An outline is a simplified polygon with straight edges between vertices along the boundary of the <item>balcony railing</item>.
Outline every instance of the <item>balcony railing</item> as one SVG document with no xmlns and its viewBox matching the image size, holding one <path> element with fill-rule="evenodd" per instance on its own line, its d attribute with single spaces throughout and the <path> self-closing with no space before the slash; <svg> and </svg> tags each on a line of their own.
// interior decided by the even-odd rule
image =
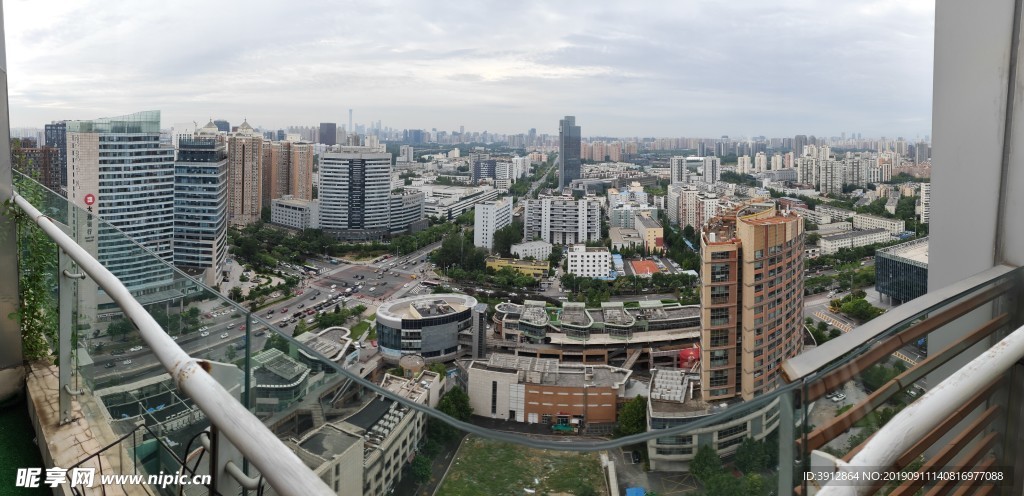
<svg viewBox="0 0 1024 496">
<path fill-rule="evenodd" d="M 460 421 L 387 390 L 296 341 L 284 331 L 179 271 L 169 270 L 170 280 L 142 291 L 126 287 L 94 258 L 100 220 L 24 177 L 18 177 L 16 204 L 61 250 L 58 274 L 61 323 L 58 343 L 62 423 L 78 415 L 111 431 L 100 445 L 129 458 L 149 450 L 184 450 L 189 444 L 209 446 L 208 466 L 182 468 L 200 452 L 175 451 L 163 461 L 133 465 L 141 472 L 184 470 L 213 476 L 209 492 L 230 493 L 261 486 L 260 477 L 279 494 L 346 494 L 347 480 L 315 470 L 314 458 L 328 460 L 341 453 L 295 454 L 308 431 L 342 421 L 349 406 L 339 399 L 358 388 L 438 419 L 478 438 L 513 443 L 520 449 L 545 449 L 552 453 L 602 451 L 620 464 L 623 446 L 643 446 L 658 438 L 693 436 L 695 448 L 715 439 L 716 426 L 758 417 L 777 429 L 778 468 L 770 471 L 780 494 L 811 494 L 825 485 L 805 474 L 889 470 L 979 472 L 998 467 L 1010 486 L 985 485 L 985 481 L 953 481 L 966 491 L 1020 489 L 1022 472 L 1016 460 L 1020 399 L 1014 395 L 1022 372 L 1012 330 L 1021 325 L 1021 269 L 1000 266 L 912 301 L 783 364 L 786 381 L 768 393 L 745 402 L 700 404 L 662 410 L 667 422 L 650 431 L 614 439 L 531 436 Z M 261 350 L 271 347 L 287 349 L 288 365 L 311 371 L 295 394 L 284 394 L 261 383 L 273 367 Z M 942 482 L 920 475 L 902 484 L 833 484 L 824 491 L 913 493 L 918 487 L 932 488 Z M 134 243 L 139 264 L 167 264 Z M 834 401 L 825 395 L 841 389 L 847 399 Z M 964 364 L 990 347 L 980 364 Z M 726 453 L 736 449 L 735 438 L 726 438 Z M 287 296 L 268 294 L 265 304 Z M 314 412 L 300 421 L 296 412 Z M 924 338 L 930 354 L 917 345 Z"/>
</svg>

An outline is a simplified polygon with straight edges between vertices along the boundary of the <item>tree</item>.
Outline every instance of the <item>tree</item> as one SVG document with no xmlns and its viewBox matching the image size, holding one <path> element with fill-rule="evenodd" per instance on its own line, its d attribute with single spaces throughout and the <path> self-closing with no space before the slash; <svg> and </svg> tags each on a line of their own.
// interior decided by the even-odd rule
<svg viewBox="0 0 1024 496">
<path fill-rule="evenodd" d="M 232 287 L 229 292 L 229 298 L 236 302 L 240 302 L 243 298 L 242 291 L 240 287 Z"/>
<path fill-rule="evenodd" d="M 289 341 L 275 332 L 270 332 L 270 336 L 265 343 L 263 350 L 277 349 L 287 354 L 289 351 Z"/>
<path fill-rule="evenodd" d="M 751 472 L 760 472 L 766 468 L 765 464 L 766 458 L 763 443 L 754 440 L 753 438 L 747 437 L 743 441 L 738 448 L 735 457 L 735 464 L 738 469 L 744 473 Z"/>
<path fill-rule="evenodd" d="M 821 237 L 818 233 L 811 233 L 806 236 L 806 244 L 814 245 L 818 245 L 817 244 Z"/>
<path fill-rule="evenodd" d="M 308 332 L 308 326 L 305 321 L 300 318 L 299 322 L 295 326 L 292 336 L 296 337 L 307 332 Z"/>
<path fill-rule="evenodd" d="M 511 246 L 522 241 L 523 237 L 523 222 L 515 221 L 510 224 L 495 231 L 493 238 L 493 249 L 499 256 L 507 258 L 512 256 L 511 250 Z"/>
<path fill-rule="evenodd" d="M 119 336 L 123 339 L 127 333 L 133 331 L 135 328 L 133 324 L 128 320 L 123 318 L 117 320 L 110 323 L 107 328 L 108 335 L 112 338 Z"/>
<path fill-rule="evenodd" d="M 468 394 L 459 387 L 455 387 L 443 396 L 438 404 L 438 410 L 458 420 L 465 421 L 469 421 L 474 409 L 470 406 Z"/>
<path fill-rule="evenodd" d="M 646 431 L 647 398 L 641 395 L 638 395 L 624 404 L 619 414 L 615 435 L 619 436 L 626 436 L 639 433 Z"/>
<path fill-rule="evenodd" d="M 716 451 L 709 445 L 705 444 L 700 446 L 690 466 L 691 472 L 701 481 L 705 483 L 710 480 L 716 475 L 722 473 L 723 469 L 722 462 Z"/>
<path fill-rule="evenodd" d="M 557 267 L 561 260 L 563 256 L 562 246 L 558 245 L 552 246 L 551 255 L 548 257 L 552 267 Z"/>
<path fill-rule="evenodd" d="M 686 225 L 683 230 L 683 235 L 684 239 L 689 240 L 696 248 L 698 245 L 696 235 L 696 231 L 692 225 Z"/>
<path fill-rule="evenodd" d="M 430 459 L 422 455 L 417 455 L 414 459 L 411 465 L 411 474 L 414 480 L 419 483 L 423 483 L 430 479 L 432 468 Z"/>
</svg>

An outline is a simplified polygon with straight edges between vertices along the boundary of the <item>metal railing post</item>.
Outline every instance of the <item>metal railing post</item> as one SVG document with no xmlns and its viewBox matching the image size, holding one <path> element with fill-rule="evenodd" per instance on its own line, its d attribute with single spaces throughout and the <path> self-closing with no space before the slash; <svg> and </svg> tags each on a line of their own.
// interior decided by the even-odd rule
<svg viewBox="0 0 1024 496">
<path fill-rule="evenodd" d="M 793 479 L 793 473 L 795 465 L 795 435 L 796 431 L 794 397 L 795 391 L 788 391 L 780 395 L 779 402 L 780 415 L 779 424 L 779 444 L 778 494 L 791 494 L 794 488 Z"/>
<path fill-rule="evenodd" d="M 59 294 L 58 307 L 58 334 L 59 398 L 59 423 L 63 425 L 72 421 L 72 409 L 71 376 L 74 365 L 72 361 L 72 312 L 74 288 L 74 283 L 71 276 L 72 260 L 63 250 L 58 249 L 58 290 Z"/>
<path fill-rule="evenodd" d="M 242 488 L 238 480 L 228 472 L 228 465 L 242 466 L 243 457 L 237 447 L 233 445 L 221 431 L 212 425 L 210 431 L 211 440 L 210 453 L 210 465 L 209 472 L 212 477 L 212 489 L 218 494 L 239 494 Z"/>
</svg>

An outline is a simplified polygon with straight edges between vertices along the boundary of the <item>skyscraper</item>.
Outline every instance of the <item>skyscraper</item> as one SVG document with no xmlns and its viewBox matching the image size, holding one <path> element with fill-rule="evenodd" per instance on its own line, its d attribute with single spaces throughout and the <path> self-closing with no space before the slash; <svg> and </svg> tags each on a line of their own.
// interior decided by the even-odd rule
<svg viewBox="0 0 1024 496">
<path fill-rule="evenodd" d="M 337 123 L 320 123 L 319 128 L 319 143 L 330 146 L 337 144 Z"/>
<path fill-rule="evenodd" d="M 99 216 L 104 222 L 94 231 L 89 218 L 85 227 L 77 226 L 80 244 L 92 251 L 105 266 L 132 291 L 138 294 L 160 291 L 171 279 L 173 270 L 166 264 L 140 263 L 140 251 L 132 244 L 132 240 L 146 248 L 156 257 L 168 263 L 173 263 L 174 205 L 175 172 L 173 147 L 160 145 L 160 111 L 145 111 L 123 116 L 80 121 L 66 121 L 69 201 Z"/>
<path fill-rule="evenodd" d="M 55 122 L 44 126 L 44 136 L 45 146 L 56 149 L 56 162 L 55 166 L 59 169 L 61 189 L 59 190 L 66 195 L 68 182 L 67 159 L 66 126 L 66 122 Z"/>
<path fill-rule="evenodd" d="M 218 127 L 218 131 L 222 132 L 227 133 L 231 131 L 231 127 L 228 121 L 224 120 L 214 120 L 213 122 Z"/>
<path fill-rule="evenodd" d="M 474 246 L 492 250 L 495 231 L 512 224 L 513 203 L 512 198 L 507 197 L 498 200 L 482 202 L 475 205 L 474 226 Z"/>
<path fill-rule="evenodd" d="M 712 219 L 701 231 L 701 387 L 703 400 L 714 403 L 737 397 L 749 400 L 773 389 L 777 383 L 781 362 L 800 353 L 803 303 L 803 223 L 801 218 L 770 206 L 752 204 L 738 207 Z"/>
<path fill-rule="evenodd" d="M 558 157 L 559 169 L 559 180 L 558 187 L 561 189 L 571 184 L 572 180 L 581 178 L 581 128 L 575 125 L 575 116 L 567 116 L 559 122 L 559 153 Z"/>
<path fill-rule="evenodd" d="M 174 253 L 174 262 L 176 266 L 200 272 L 204 282 L 210 285 L 215 284 L 219 268 L 226 255 L 228 161 L 225 138 L 212 121 L 191 136 L 179 138 L 175 164 Z"/>
<path fill-rule="evenodd" d="M 321 155 L 319 163 L 319 183 L 320 221 L 322 229 L 340 238 L 347 239 L 379 239 L 389 233 L 389 210 L 390 178 L 392 155 L 369 147 L 351 146 L 337 146 Z"/>
<path fill-rule="evenodd" d="M 263 137 L 252 128 L 246 121 L 240 125 L 237 132 L 228 136 L 228 173 L 229 223 L 236 226 L 245 226 L 260 219 L 262 204 L 263 160 Z"/>
</svg>

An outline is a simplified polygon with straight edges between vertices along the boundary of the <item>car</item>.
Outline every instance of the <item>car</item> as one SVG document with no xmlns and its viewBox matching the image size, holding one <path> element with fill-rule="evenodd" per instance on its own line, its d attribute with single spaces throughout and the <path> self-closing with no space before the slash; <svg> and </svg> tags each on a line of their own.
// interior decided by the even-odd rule
<svg viewBox="0 0 1024 496">
<path fill-rule="evenodd" d="M 296 307 L 299 309 L 303 308 L 306 305 L 304 304 L 300 304 Z"/>
<path fill-rule="evenodd" d="M 268 317 L 274 314 L 275 312 L 275 310 L 271 309 L 267 314 Z"/>
<path fill-rule="evenodd" d="M 330 289 L 334 289 L 338 287 L 337 286 L 336 284 L 332 284 L 330 287 Z"/>
<path fill-rule="evenodd" d="M 104 366 L 104 368 L 112 368 L 116 366 L 115 362 L 114 362 L 110 361 L 112 362 L 107 362 Z"/>
<path fill-rule="evenodd" d="M 128 359 L 129 360 L 125 360 L 121 363 L 124 365 L 130 365 L 132 364 L 132 360 Z"/>
<path fill-rule="evenodd" d="M 330 291 L 332 293 L 333 293 L 337 290 L 332 288 Z"/>
<path fill-rule="evenodd" d="M 832 401 L 837 403 L 842 401 L 846 399 L 846 395 L 843 393 L 839 393 L 831 398 Z"/>
<path fill-rule="evenodd" d="M 225 339 L 229 337 L 229 334 L 226 332 L 223 333 L 219 335 L 220 339 Z"/>
<path fill-rule="evenodd" d="M 228 324 L 227 328 L 230 329 L 234 328 L 235 327 L 235 323 L 231 323 L 229 324 Z"/>
<path fill-rule="evenodd" d="M 255 333 L 255 336 L 262 336 L 266 334 L 266 331 L 264 330 L 260 330 Z"/>
<path fill-rule="evenodd" d="M 174 341 L 179 341 L 177 340 L 181 337 L 179 336 L 173 336 L 172 339 Z"/>
<path fill-rule="evenodd" d="M 203 326 L 199 328 L 199 331 L 206 331 L 208 328 L 208 326 Z"/>
<path fill-rule="evenodd" d="M 142 351 L 143 347 L 141 346 L 136 346 L 129 348 L 128 352 L 135 352 Z"/>
<path fill-rule="evenodd" d="M 204 331 L 200 333 L 201 338 L 202 337 L 206 337 L 209 336 L 210 333 L 206 331 Z"/>
<path fill-rule="evenodd" d="M 632 460 L 634 464 L 638 464 L 641 463 L 641 455 L 639 451 L 634 450 L 631 453 Z"/>
<path fill-rule="evenodd" d="M 282 309 L 281 308 L 281 313 L 283 314 L 288 312 L 289 309 L 286 307 Z"/>
<path fill-rule="evenodd" d="M 307 324 L 311 324 L 315 322 L 315 318 L 308 318 L 306 322 Z"/>
</svg>

